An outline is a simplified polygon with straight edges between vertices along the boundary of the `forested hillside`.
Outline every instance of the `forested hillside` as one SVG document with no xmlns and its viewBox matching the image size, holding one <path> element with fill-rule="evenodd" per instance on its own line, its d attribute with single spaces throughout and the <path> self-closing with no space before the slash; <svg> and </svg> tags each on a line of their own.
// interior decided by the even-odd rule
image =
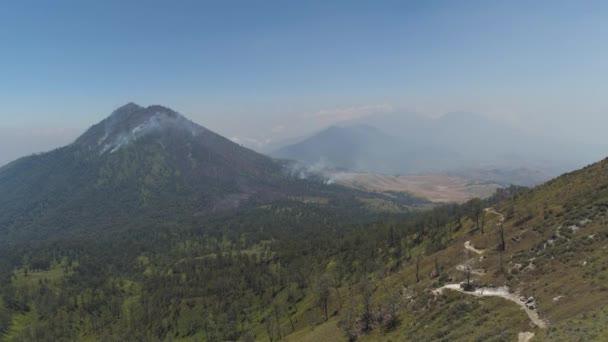
<svg viewBox="0 0 608 342">
<path fill-rule="evenodd" d="M 295 332 L 302 333 L 329 320 L 334 321 L 341 307 L 354 304 L 352 315 L 358 315 L 358 289 L 400 272 L 420 255 L 432 253 L 445 247 L 448 240 L 437 228 L 480 208 L 483 204 L 477 201 L 461 206 L 446 206 L 429 211 L 400 214 L 371 214 L 354 202 L 304 202 L 296 200 L 267 205 L 210 220 L 205 225 L 195 226 L 182 222 L 163 227 L 145 226 L 106 238 L 94 239 L 83 236 L 57 238 L 45 243 L 19 245 L 3 251 L 2 316 L 1 324 L 5 339 L 10 341 L 53 340 L 208 340 L 278 340 Z M 370 327 L 356 332 L 370 333 L 379 322 L 370 316 Z M 392 286 L 387 293 L 397 294 L 399 288 Z"/>
<path fill-rule="evenodd" d="M 51 153 L 20 160 L 0 170 L 1 194 L 3 247 L 0 251 L 0 337 L 7 341 L 225 341 L 317 341 L 321 340 L 498 341 L 531 338 L 550 341 L 601 340 L 606 338 L 608 292 L 606 286 L 608 259 L 605 254 L 608 217 L 608 159 L 529 190 L 517 187 L 499 189 L 490 199 L 438 206 L 405 195 L 368 193 L 325 184 L 322 180 L 296 178 L 285 173 L 280 163 L 228 144 L 220 137 L 205 138 L 197 150 L 208 148 L 199 165 L 195 150 L 189 162 L 178 149 L 196 142 L 175 139 L 170 127 L 125 143 L 123 132 L 140 127 L 140 107 L 130 107 L 120 131 L 102 131 L 97 125 L 73 145 Z M 249 189 L 254 196 L 224 206 L 226 200 Z M 107 151 L 102 143 L 106 138 L 119 143 Z M 210 170 L 226 165 L 227 178 Z M 220 148 L 209 148 L 208 141 L 221 141 Z M 243 152 L 244 158 L 228 158 Z"/>
</svg>

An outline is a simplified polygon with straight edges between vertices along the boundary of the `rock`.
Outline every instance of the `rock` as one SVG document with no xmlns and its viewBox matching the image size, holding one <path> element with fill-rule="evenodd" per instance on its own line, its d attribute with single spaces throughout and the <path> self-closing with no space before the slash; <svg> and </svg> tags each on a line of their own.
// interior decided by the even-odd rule
<svg viewBox="0 0 608 342">
<path fill-rule="evenodd" d="M 579 221 L 579 225 L 582 226 L 584 226 L 590 223 L 591 221 L 590 219 L 586 218 L 584 219 Z"/>
</svg>

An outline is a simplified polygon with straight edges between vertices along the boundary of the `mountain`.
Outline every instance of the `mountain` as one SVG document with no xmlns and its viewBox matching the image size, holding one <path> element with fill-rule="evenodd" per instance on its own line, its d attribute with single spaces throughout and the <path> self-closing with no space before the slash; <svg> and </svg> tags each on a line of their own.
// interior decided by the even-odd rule
<svg viewBox="0 0 608 342">
<path fill-rule="evenodd" d="M 305 139 L 276 150 L 270 155 L 313 163 L 323 162 L 328 165 L 343 168 L 356 172 L 395 174 L 408 174 L 465 170 L 500 170 L 506 172 L 513 169 L 529 169 L 536 173 L 552 176 L 580 167 L 602 156 L 602 150 L 595 147 L 569 142 L 567 138 L 548 138 L 540 134 L 530 134 L 477 114 L 465 112 L 452 112 L 437 118 L 422 117 L 409 113 L 395 113 L 374 115 L 346 122 L 340 127 L 331 127 Z M 522 180 L 521 185 L 537 184 L 539 177 Z M 498 175 L 500 179 L 490 181 L 502 182 L 506 177 Z M 513 177 L 517 182 L 519 177 Z"/>
<path fill-rule="evenodd" d="M 108 117 L 92 127 L 71 144 L 53 151 L 19 159 L 0 169 L 0 240 L 4 243 L 27 239 L 44 239 L 50 236 L 77 231 L 87 234 L 109 234 L 129 226 L 171 222 L 175 220 L 188 220 L 242 207 L 252 206 L 291 196 L 338 194 L 347 193 L 335 187 L 328 187 L 319 182 L 303 180 L 292 177 L 284 164 L 240 146 L 217 134 L 192 122 L 171 109 L 160 106 L 143 107 L 130 103 L 116 110 Z"/>
<path fill-rule="evenodd" d="M 312 164 L 317 163 L 327 163 L 328 167 L 336 168 L 357 169 L 367 167 L 368 163 L 372 161 L 377 161 L 382 159 L 381 151 L 377 147 L 393 144 L 396 140 L 371 126 L 365 125 L 355 125 L 346 127 L 332 126 L 298 143 L 280 149 L 272 155 L 283 158 L 295 159 Z"/>
<path fill-rule="evenodd" d="M 423 170 L 429 167 L 443 164 L 441 160 L 448 157 L 448 152 L 439 150 L 430 144 L 404 144 L 402 138 L 389 135 L 371 125 L 363 124 L 341 126 L 332 126 L 304 140 L 292 145 L 286 146 L 272 153 L 273 157 L 297 160 L 311 164 L 318 164 L 330 168 L 343 169 L 360 172 L 376 172 L 389 174 L 417 170 Z"/>
<path fill-rule="evenodd" d="M 410 113 L 391 113 L 375 115 L 359 119 L 353 122 L 372 125 L 389 134 L 403 137 L 405 144 L 429 143 L 438 148 L 458 153 L 458 158 L 452 165 L 457 165 L 452 169 L 482 169 L 497 168 L 501 169 L 524 168 L 541 171 L 553 177 L 596 161 L 604 156 L 604 148 L 577 142 L 564 135 L 555 136 L 552 132 L 549 124 L 544 131 L 530 132 L 517 128 L 508 123 L 499 121 L 477 113 L 463 112 L 450 112 L 436 118 L 423 117 Z"/>
</svg>

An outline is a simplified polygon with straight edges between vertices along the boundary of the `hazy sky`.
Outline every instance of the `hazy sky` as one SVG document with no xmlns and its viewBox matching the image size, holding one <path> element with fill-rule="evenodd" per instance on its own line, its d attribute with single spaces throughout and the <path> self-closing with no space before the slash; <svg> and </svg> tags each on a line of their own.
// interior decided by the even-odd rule
<svg viewBox="0 0 608 342">
<path fill-rule="evenodd" d="M 167 105 L 211 129 L 242 142 L 277 140 L 306 133 L 336 121 L 378 112 L 414 112 L 433 116 L 452 111 L 471 111 L 512 123 L 529 130 L 558 135 L 571 135 L 573 139 L 602 142 L 608 122 L 608 4 L 604 1 L 275 1 L 22 1 L 3 2 L 0 6 L 0 164 L 25 153 L 48 149 L 73 140 L 79 133 L 126 102 Z"/>
</svg>

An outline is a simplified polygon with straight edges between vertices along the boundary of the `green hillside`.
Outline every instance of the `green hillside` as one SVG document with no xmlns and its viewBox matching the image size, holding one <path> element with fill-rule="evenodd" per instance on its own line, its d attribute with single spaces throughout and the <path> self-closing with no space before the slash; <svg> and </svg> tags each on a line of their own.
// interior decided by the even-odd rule
<svg viewBox="0 0 608 342">
<path fill-rule="evenodd" d="M 283 165 L 212 135 L 196 139 L 197 134 L 212 134 L 201 128 L 192 136 L 191 125 L 167 111 L 172 124 L 124 143 L 124 136 L 163 110 L 129 106 L 119 114 L 121 124 L 108 132 L 106 123 L 95 126 L 74 144 L 50 153 L 21 159 L 0 170 L 0 231 L 4 236 L 0 257 L 0 339 L 8 341 L 383 341 L 527 341 L 602 341 L 606 339 L 608 288 L 607 226 L 608 194 L 608 159 L 529 190 L 516 187 L 500 189 L 491 199 L 434 207 L 406 195 L 381 195 L 325 185 L 322 181 L 295 178 L 284 173 Z M 107 139 L 118 143 L 108 151 L 102 142 Z"/>
</svg>

